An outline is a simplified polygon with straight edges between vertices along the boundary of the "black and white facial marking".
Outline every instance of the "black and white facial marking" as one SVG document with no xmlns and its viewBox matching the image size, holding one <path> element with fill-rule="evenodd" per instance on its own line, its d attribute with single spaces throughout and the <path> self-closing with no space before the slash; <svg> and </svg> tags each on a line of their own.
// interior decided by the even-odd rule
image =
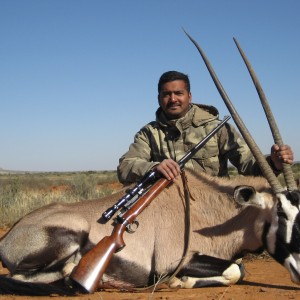
<svg viewBox="0 0 300 300">
<path fill-rule="evenodd" d="M 266 247 L 270 255 L 289 270 L 293 282 L 300 283 L 300 192 L 296 190 L 291 192 L 285 192 L 277 196 L 277 205 L 274 206 L 273 214 L 273 219 L 265 238 Z"/>
</svg>

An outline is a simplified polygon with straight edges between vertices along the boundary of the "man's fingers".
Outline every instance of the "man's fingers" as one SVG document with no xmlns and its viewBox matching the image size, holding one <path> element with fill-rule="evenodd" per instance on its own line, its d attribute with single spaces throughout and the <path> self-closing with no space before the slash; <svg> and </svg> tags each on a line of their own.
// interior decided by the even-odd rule
<svg viewBox="0 0 300 300">
<path fill-rule="evenodd" d="M 166 159 L 157 166 L 157 171 L 159 171 L 166 179 L 171 180 L 175 179 L 180 173 L 180 168 L 178 164 L 174 161 L 170 159 Z"/>
</svg>

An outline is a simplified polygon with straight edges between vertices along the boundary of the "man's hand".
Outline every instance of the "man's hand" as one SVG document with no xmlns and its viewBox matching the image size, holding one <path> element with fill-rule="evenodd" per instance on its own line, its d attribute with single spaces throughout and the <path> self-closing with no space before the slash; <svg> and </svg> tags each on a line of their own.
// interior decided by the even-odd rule
<svg viewBox="0 0 300 300">
<path fill-rule="evenodd" d="M 153 168 L 155 171 L 163 175 L 166 179 L 170 180 L 174 180 L 180 173 L 181 171 L 178 163 L 171 159 L 164 159 L 160 164 Z"/>
<path fill-rule="evenodd" d="M 273 163 L 273 164 L 277 170 L 282 170 L 283 166 L 283 163 L 292 164 L 293 164 L 294 160 L 294 157 L 293 152 L 289 145 L 284 145 L 280 147 L 278 145 L 274 144 L 271 149 L 271 159 Z"/>
</svg>

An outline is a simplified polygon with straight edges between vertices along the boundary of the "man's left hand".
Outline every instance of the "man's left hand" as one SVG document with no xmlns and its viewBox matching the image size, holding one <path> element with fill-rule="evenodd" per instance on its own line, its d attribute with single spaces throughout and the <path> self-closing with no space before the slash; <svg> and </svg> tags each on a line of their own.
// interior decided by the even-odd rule
<svg viewBox="0 0 300 300">
<path fill-rule="evenodd" d="M 283 163 L 292 164 L 293 164 L 294 160 L 294 155 L 292 150 L 290 146 L 288 145 L 284 145 L 279 147 L 278 145 L 274 144 L 271 149 L 271 159 L 273 163 L 273 164 L 277 170 L 282 170 L 283 166 Z"/>
</svg>

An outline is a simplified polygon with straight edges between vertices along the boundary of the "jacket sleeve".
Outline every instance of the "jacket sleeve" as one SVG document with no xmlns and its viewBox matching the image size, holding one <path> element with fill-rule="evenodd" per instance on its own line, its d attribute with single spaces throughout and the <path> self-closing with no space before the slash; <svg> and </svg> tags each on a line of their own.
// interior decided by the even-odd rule
<svg viewBox="0 0 300 300">
<path fill-rule="evenodd" d="M 226 127 L 222 130 L 220 138 L 220 147 L 221 155 L 223 155 L 230 161 L 232 165 L 236 167 L 239 173 L 243 175 L 262 176 L 262 173 L 260 168 L 247 145 L 244 140 L 234 127 L 229 124 L 226 124 Z M 270 163 L 270 157 L 265 157 L 276 175 L 278 175 L 278 173 L 273 167 Z"/>
<path fill-rule="evenodd" d="M 147 135 L 147 127 L 143 127 L 134 137 L 134 142 L 129 146 L 129 150 L 119 159 L 119 164 L 117 168 L 117 173 L 119 181 L 124 184 L 127 184 L 139 181 L 143 176 L 147 172 L 160 162 L 151 162 L 151 150 L 150 143 L 149 139 Z"/>
</svg>

